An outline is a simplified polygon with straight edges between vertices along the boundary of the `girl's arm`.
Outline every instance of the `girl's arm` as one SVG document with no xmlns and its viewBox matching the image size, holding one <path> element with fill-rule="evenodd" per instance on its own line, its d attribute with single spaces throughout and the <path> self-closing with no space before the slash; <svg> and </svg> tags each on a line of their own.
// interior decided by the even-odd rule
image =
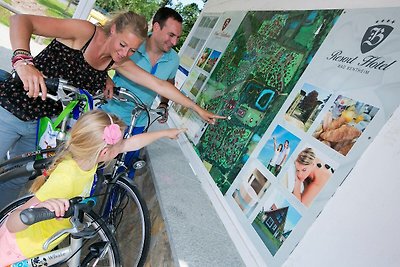
<svg viewBox="0 0 400 267">
<path fill-rule="evenodd" d="M 77 49 L 81 48 L 83 45 L 90 37 L 93 33 L 94 29 L 94 25 L 87 21 L 74 19 L 60 19 L 48 17 L 31 15 L 25 15 L 19 14 L 10 17 L 10 39 L 13 51 L 20 49 L 30 52 L 30 39 L 32 34 L 48 37 L 61 38 L 63 43 L 72 48 Z M 28 92 L 28 96 L 37 98 L 40 92 L 42 92 L 42 99 L 45 100 L 47 92 L 47 89 L 44 83 L 43 75 L 32 65 L 21 64 L 17 64 L 15 68 L 24 85 L 24 89 Z"/>
<path fill-rule="evenodd" d="M 20 213 L 25 209 L 29 208 L 33 206 L 36 208 L 44 207 L 52 211 L 54 211 L 57 217 L 63 217 L 66 211 L 69 207 L 69 199 L 50 199 L 42 202 L 34 196 L 28 201 L 10 214 L 6 222 L 6 226 L 9 232 L 14 233 L 19 232 L 29 227 L 29 226 L 23 224 L 20 218 Z"/>
<path fill-rule="evenodd" d="M 166 137 L 172 139 L 177 139 L 179 134 L 186 131 L 188 129 L 181 129 L 174 128 L 170 129 L 151 132 L 149 132 L 136 135 L 135 135 L 127 139 L 123 139 L 121 144 L 119 153 L 130 151 L 138 150 L 159 139 L 162 138 Z"/>
<path fill-rule="evenodd" d="M 214 114 L 204 109 L 199 106 L 194 102 L 184 95 L 173 85 L 167 81 L 161 80 L 145 71 L 139 67 L 131 60 L 127 60 L 114 66 L 115 70 L 117 71 L 130 80 L 136 83 L 146 87 L 152 90 L 158 94 L 177 103 L 182 105 L 195 111 L 204 120 L 209 123 L 214 124 L 217 119 L 221 119 L 225 118 L 225 117 Z"/>
</svg>

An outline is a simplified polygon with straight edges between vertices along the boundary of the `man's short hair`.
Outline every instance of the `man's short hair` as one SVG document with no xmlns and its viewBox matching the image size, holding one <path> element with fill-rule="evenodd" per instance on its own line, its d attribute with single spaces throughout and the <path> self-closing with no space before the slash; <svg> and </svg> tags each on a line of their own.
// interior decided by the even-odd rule
<svg viewBox="0 0 400 267">
<path fill-rule="evenodd" d="M 163 7 L 159 9 L 158 9 L 153 18 L 152 22 L 153 26 L 155 22 L 159 23 L 159 24 L 162 29 L 168 19 L 171 18 L 181 23 L 183 22 L 183 20 L 181 16 L 178 12 L 173 9 L 167 7 Z"/>
</svg>

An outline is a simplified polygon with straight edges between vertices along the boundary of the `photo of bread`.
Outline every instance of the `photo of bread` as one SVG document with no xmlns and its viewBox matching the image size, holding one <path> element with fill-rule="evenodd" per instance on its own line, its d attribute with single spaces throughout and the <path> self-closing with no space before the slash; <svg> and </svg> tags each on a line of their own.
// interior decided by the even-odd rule
<svg viewBox="0 0 400 267">
<path fill-rule="evenodd" d="M 314 132 L 313 136 L 325 144 L 329 146 L 341 154 L 346 156 L 378 111 L 379 109 L 370 105 L 339 95 L 330 110 L 325 115 L 321 123 Z"/>
</svg>

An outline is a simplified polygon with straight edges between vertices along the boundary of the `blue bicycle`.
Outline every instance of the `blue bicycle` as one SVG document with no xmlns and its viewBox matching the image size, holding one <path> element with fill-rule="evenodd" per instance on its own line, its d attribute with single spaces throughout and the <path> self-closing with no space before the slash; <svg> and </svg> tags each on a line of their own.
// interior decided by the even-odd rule
<svg viewBox="0 0 400 267">
<path fill-rule="evenodd" d="M 98 199 L 98 204 L 94 210 L 105 223 L 110 230 L 114 235 L 117 244 L 121 251 L 120 257 L 122 266 L 144 266 L 148 253 L 150 242 L 150 232 L 151 226 L 149 214 L 146 204 L 140 194 L 139 190 L 129 178 L 128 173 L 130 166 L 125 166 L 124 160 L 126 153 L 122 153 L 105 169 L 98 169 L 92 191 L 92 196 Z M 48 150 L 40 150 L 16 157 L 0 164 L 0 182 L 15 178 L 22 176 L 29 176 L 34 178 L 41 174 L 50 162 L 50 159 L 37 159 L 38 155 L 48 154 Z M 132 112 L 132 117 L 129 129 L 123 138 L 129 138 L 137 118 L 141 112 L 149 112 L 149 109 L 133 94 L 122 88 L 116 91 L 115 96 L 119 101 L 131 101 L 135 103 L 136 107 Z M 58 95 L 65 95 L 64 90 L 68 90 L 69 97 L 72 91 L 76 96 L 80 94 L 78 89 L 61 80 L 48 85 L 46 84 L 50 93 L 55 86 Z M 5 218 L 11 209 L 27 201 L 26 197 L 9 205 L 0 212 L 0 221 Z M 166 111 L 163 109 L 152 110 L 161 115 Z M 101 96 L 95 98 L 103 99 Z M 65 128 L 59 131 L 65 131 Z"/>
</svg>

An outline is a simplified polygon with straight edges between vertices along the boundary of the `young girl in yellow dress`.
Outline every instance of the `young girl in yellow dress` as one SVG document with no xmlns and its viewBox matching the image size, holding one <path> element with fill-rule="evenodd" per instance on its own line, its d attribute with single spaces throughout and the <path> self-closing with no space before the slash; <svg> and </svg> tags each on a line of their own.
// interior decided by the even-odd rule
<svg viewBox="0 0 400 267">
<path fill-rule="evenodd" d="M 64 147 L 56 157 L 47 177 L 41 176 L 36 179 L 30 190 L 35 194 L 32 198 L 18 209 L 14 211 L 0 227 L 0 266 L 5 266 L 44 253 L 42 246 L 47 239 L 59 230 L 72 227 L 68 219 L 58 218 L 37 223 L 28 227 L 21 222 L 19 215 L 22 210 L 32 206 L 43 207 L 55 212 L 57 217 L 62 217 L 69 206 L 69 199 L 78 196 L 85 197 L 89 196 L 94 176 L 98 163 L 109 161 L 122 152 L 140 149 L 158 139 L 165 137 L 175 139 L 185 129 L 172 129 L 140 134 L 127 139 L 123 139 L 124 124 L 115 117 L 103 111 L 98 110 L 85 113 L 71 129 L 71 135 Z M 61 238 L 51 244 L 47 251 L 51 250 L 61 242 Z"/>
</svg>

